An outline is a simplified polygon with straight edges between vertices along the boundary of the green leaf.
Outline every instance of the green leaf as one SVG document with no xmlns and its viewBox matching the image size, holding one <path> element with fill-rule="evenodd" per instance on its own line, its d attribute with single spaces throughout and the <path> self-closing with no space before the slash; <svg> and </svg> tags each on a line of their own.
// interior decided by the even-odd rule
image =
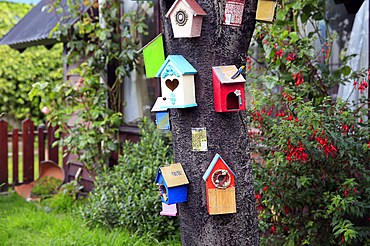
<svg viewBox="0 0 370 246">
<path fill-rule="evenodd" d="M 341 70 L 343 75 L 346 76 L 348 76 L 351 72 L 351 68 L 348 66 L 344 66 Z"/>
<path fill-rule="evenodd" d="M 298 40 L 299 38 L 298 34 L 295 32 L 291 32 L 290 34 L 289 32 L 289 37 L 293 39 L 294 40 Z"/>
</svg>

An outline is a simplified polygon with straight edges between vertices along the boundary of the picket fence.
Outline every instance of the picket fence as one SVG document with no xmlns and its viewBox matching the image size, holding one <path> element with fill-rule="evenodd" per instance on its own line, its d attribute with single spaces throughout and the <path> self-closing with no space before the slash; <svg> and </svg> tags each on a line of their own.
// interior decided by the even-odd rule
<svg viewBox="0 0 370 246">
<path fill-rule="evenodd" d="M 58 146 L 51 147 L 56 140 L 54 134 L 58 127 L 52 127 L 50 126 L 45 129 L 45 124 L 40 124 L 35 130 L 34 122 L 30 119 L 25 119 L 22 123 L 22 132 L 17 129 L 13 129 L 12 132 L 8 132 L 8 123 L 0 119 L 0 186 L 1 184 L 0 191 L 7 191 L 9 187 L 23 183 L 29 183 L 34 180 L 35 164 L 35 136 L 38 136 L 38 145 L 37 150 L 39 166 L 41 162 L 47 159 L 58 163 L 59 159 Z M 19 150 L 20 152 L 19 143 L 20 138 L 22 141 L 22 150 L 23 181 L 19 183 Z M 11 143 L 12 155 L 12 173 L 9 175 L 8 161 L 9 158 L 8 153 L 8 147 Z M 9 176 L 12 175 L 12 183 L 8 182 Z"/>
</svg>

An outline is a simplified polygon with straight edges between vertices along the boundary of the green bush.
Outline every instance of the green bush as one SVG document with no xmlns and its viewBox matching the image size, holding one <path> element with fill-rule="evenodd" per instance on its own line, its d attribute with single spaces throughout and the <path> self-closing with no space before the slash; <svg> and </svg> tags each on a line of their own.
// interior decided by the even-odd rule
<svg viewBox="0 0 370 246">
<path fill-rule="evenodd" d="M 94 189 L 90 198 L 90 203 L 81 211 L 83 216 L 89 225 L 103 225 L 107 227 L 115 227 L 120 226 L 125 227 L 132 232 L 142 235 L 149 233 L 158 238 L 173 234 L 175 234 L 179 225 L 177 218 L 159 215 L 161 208 L 161 201 L 158 193 L 158 189 L 154 182 L 158 167 L 162 165 L 167 165 L 172 163 L 172 148 L 169 137 L 161 132 L 157 131 L 155 125 L 144 118 L 142 124 L 139 125 L 141 130 L 141 141 L 134 144 L 128 141 L 123 144 L 123 153 L 119 160 L 119 164 L 114 167 L 113 170 L 107 170 L 100 176 L 96 180 L 96 188 Z"/>
<path fill-rule="evenodd" d="M 44 122 L 44 115 L 40 109 L 45 105 L 40 104 L 40 95 L 38 95 L 32 100 L 27 96 L 34 84 L 42 82 L 54 83 L 58 80 L 62 80 L 62 72 L 54 73 L 58 70 L 63 70 L 62 61 L 63 45 L 59 43 L 49 50 L 43 46 L 28 47 L 24 52 L 20 53 L 16 50 L 12 49 L 7 45 L 0 46 L 0 112 L 4 112 L 12 118 L 20 120 L 24 119 L 28 113 L 31 113 L 31 119 L 37 124 Z M 7 2 L 1 0 L 0 5 L 0 39 L 22 18 L 26 15 L 28 11 L 32 9 L 33 5 Z M 44 89 L 41 95 L 50 93 Z"/>
</svg>

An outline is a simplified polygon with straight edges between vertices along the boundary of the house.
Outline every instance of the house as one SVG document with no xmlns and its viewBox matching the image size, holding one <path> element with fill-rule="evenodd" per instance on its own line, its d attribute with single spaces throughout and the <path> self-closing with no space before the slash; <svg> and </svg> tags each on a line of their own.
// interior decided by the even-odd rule
<svg viewBox="0 0 370 246">
<path fill-rule="evenodd" d="M 226 163 L 219 154 L 216 154 L 207 169 L 202 179 L 206 182 L 207 204 L 208 211 L 210 215 L 236 213 L 235 185 L 235 181 L 236 175 Z"/>
<path fill-rule="evenodd" d="M 181 164 L 177 163 L 178 164 L 173 164 L 166 166 L 159 167 L 155 180 L 155 182 L 159 188 L 159 192 L 161 197 L 162 202 L 168 205 L 179 203 L 187 201 L 187 185 L 189 182 Z"/>
<path fill-rule="evenodd" d="M 240 111 L 246 109 L 245 102 L 245 95 L 244 84 L 246 81 L 241 74 L 233 80 L 232 77 L 238 70 L 234 64 L 230 66 L 222 66 L 212 67 L 213 84 L 214 96 L 214 104 L 216 112 L 221 112 Z"/>
<path fill-rule="evenodd" d="M 204 11 L 195 0 L 176 0 L 166 14 L 166 18 L 170 18 L 173 32 L 175 38 L 184 38 L 199 37 L 201 34 L 201 29 L 203 17 L 207 15 Z"/>
<path fill-rule="evenodd" d="M 74 18 L 64 19 L 64 13 L 59 14 L 45 10 L 49 1 L 39 1 L 39 3 L 31 9 L 28 14 L 17 23 L 0 41 L 0 45 L 9 45 L 11 48 L 16 49 L 20 52 L 24 51 L 27 47 L 39 45 L 43 45 L 50 49 L 55 44 L 59 42 L 54 35 L 50 36 L 51 30 L 58 24 L 60 20 L 71 25 L 75 24 L 78 18 Z M 121 107 L 127 124 L 121 125 L 119 129 L 120 138 L 121 142 L 128 140 L 135 142 L 140 140 L 139 128 L 137 123 L 143 116 L 152 117 L 150 109 L 153 104 L 155 99 L 160 95 L 159 83 L 155 83 L 157 79 L 148 79 L 136 72 L 132 72 L 130 77 L 126 77 L 123 83 L 121 102 L 126 102 L 129 107 Z M 66 181 L 73 179 L 79 170 L 83 169 L 80 175 L 83 184 L 88 191 L 92 189 L 94 180 L 84 168 L 82 164 L 76 161 L 77 156 L 70 153 L 63 158 L 63 165 L 66 176 Z M 144 43 L 149 40 L 158 35 L 160 29 L 159 18 L 158 3 L 154 3 L 156 11 L 148 12 L 148 17 L 149 35 L 145 36 L 142 41 Z M 80 74 L 70 74 L 70 71 L 76 68 L 77 64 L 64 65 L 64 77 L 65 81 L 69 81 L 70 85 L 74 86 L 80 78 Z M 128 0 L 124 0 L 125 7 L 125 11 L 136 10 L 138 3 Z M 110 85 L 116 80 L 114 70 L 114 68 L 108 67 L 107 80 Z M 78 115 L 73 115 L 70 122 L 67 123 L 72 127 Z M 67 0 L 62 0 L 60 6 L 67 10 Z M 116 162 L 119 156 L 113 156 L 110 160 L 110 164 Z M 98 16 L 98 8 L 92 10 L 91 15 Z M 69 49 L 64 45 L 63 55 L 67 55 Z M 82 4 L 84 13 L 91 10 Z M 125 13 L 117 13 L 122 15 Z"/>
<path fill-rule="evenodd" d="M 161 83 L 162 97 L 163 98 L 159 99 L 160 103 L 160 108 L 182 108 L 193 107 L 197 106 L 195 95 L 195 91 L 194 76 L 197 72 L 193 66 L 181 55 L 169 55 L 156 74 L 156 77 L 161 77 Z"/>
</svg>

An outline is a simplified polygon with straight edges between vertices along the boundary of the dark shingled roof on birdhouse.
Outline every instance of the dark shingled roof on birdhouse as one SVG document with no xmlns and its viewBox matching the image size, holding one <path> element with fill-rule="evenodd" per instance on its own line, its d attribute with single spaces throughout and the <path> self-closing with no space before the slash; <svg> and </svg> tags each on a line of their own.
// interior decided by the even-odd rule
<svg viewBox="0 0 370 246">
<path fill-rule="evenodd" d="M 48 8 L 42 11 L 45 6 L 47 6 L 48 1 L 41 0 L 35 7 L 28 12 L 26 16 L 22 19 L 5 35 L 4 35 L 0 41 L 0 45 L 9 45 L 11 48 L 19 50 L 21 52 L 27 48 L 27 47 L 39 45 L 44 45 L 48 48 L 50 48 L 55 44 L 60 42 L 56 40 L 54 33 L 50 38 L 50 33 L 53 28 L 58 24 L 60 19 L 65 16 L 64 13 L 56 14 L 54 11 L 48 12 Z M 70 18 L 68 19 L 63 19 L 61 23 L 65 23 L 74 24 L 79 18 Z M 67 0 L 62 0 L 61 5 L 64 9 L 68 9 Z M 89 7 L 83 6 L 83 12 L 87 11 Z"/>
<path fill-rule="evenodd" d="M 195 16 L 199 15 L 200 16 L 205 16 L 207 15 L 204 11 L 195 0 L 176 0 L 176 2 L 174 3 L 166 14 L 167 19 L 168 17 L 172 11 L 179 1 L 183 1 L 187 7 L 191 10 L 192 14 Z"/>
</svg>

